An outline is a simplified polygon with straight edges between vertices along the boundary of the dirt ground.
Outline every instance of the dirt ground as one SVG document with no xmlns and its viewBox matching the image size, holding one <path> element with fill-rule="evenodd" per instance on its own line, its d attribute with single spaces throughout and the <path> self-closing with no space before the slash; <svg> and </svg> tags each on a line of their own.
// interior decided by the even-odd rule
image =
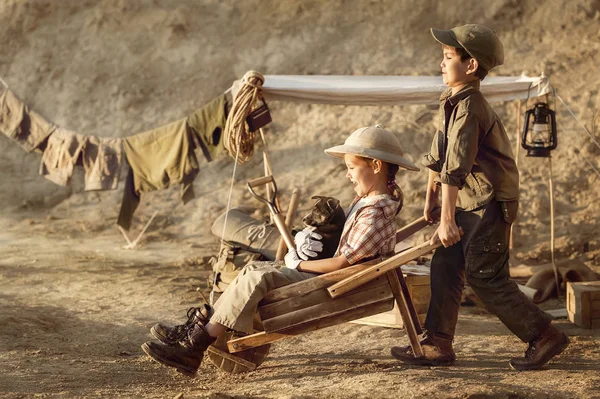
<svg viewBox="0 0 600 399">
<path fill-rule="evenodd" d="M 400 365 L 388 354 L 391 346 L 408 342 L 404 331 L 348 324 L 275 343 L 265 363 L 253 373 L 231 377 L 205 362 L 197 379 L 189 379 L 149 360 L 140 349 L 154 321 L 179 322 L 207 289 L 208 258 L 217 253 L 218 241 L 210 232 L 211 223 L 226 209 L 233 164 L 227 156 L 204 165 L 195 183 L 196 199 L 183 207 L 177 187 L 144 195 L 130 234 L 135 236 L 155 211 L 159 213 L 136 250 L 122 249 L 125 242 L 114 226 L 121 202 L 123 180 L 116 191 L 83 192 L 82 173 L 77 169 L 71 187 L 61 188 L 38 175 L 40 154 L 26 152 L 0 134 L 0 397 L 124 397 L 171 398 L 183 392 L 184 397 L 256 397 L 289 398 L 322 397 L 600 398 L 600 330 L 583 330 L 563 319 L 556 322 L 572 339 L 565 353 L 540 371 L 520 373 L 509 370 L 507 359 L 520 355 L 526 348 L 493 316 L 476 307 L 462 307 L 456 340 L 457 364 L 448 368 L 411 368 Z M 304 1 L 246 0 L 242 2 L 207 0 L 0 0 L 0 75 L 28 105 L 56 124 L 91 136 L 124 137 L 182 118 L 228 88 L 249 69 L 277 74 L 439 75 L 440 50 L 428 33 L 428 27 L 449 27 L 468 22 L 483 23 L 497 30 L 505 46 L 506 60 L 492 75 L 546 74 L 566 104 L 599 141 L 600 33 L 600 0 L 517 1 L 359 0 Z M 382 107 L 327 106 L 271 103 L 274 122 L 267 128 L 267 140 L 282 202 L 287 205 L 292 188 L 303 188 L 300 215 L 310 207 L 309 195 L 332 195 L 347 205 L 353 196 L 340 164 L 321 152 L 361 126 L 380 123 L 397 133 L 407 154 L 417 161 L 428 149 L 434 127 L 434 106 Z M 559 145 L 552 158 L 556 216 L 556 256 L 559 261 L 577 260 L 600 273 L 600 171 L 600 150 L 560 102 L 550 99 L 559 121 Z M 521 209 L 516 226 L 511 265 L 536 265 L 550 262 L 549 162 L 527 157 L 521 149 L 518 157 L 521 174 Z M 413 220 L 422 213 L 426 172 L 399 174 L 398 182 L 405 192 L 405 207 L 396 220 L 399 226 Z M 233 205 L 256 205 L 242 183 L 262 174 L 261 156 L 238 168 L 233 187 Z M 513 142 L 517 143 L 516 103 L 493 103 Z M 565 305 L 555 299 L 542 306 L 549 309 Z M 411 242 L 422 242 L 431 232 L 418 233 Z"/>
<path fill-rule="evenodd" d="M 206 289 L 207 267 L 202 265 L 201 253 L 211 253 L 211 244 L 181 244 L 180 240 L 151 242 L 133 251 L 119 248 L 125 242 L 116 234 L 79 231 L 47 231 L 48 220 L 32 218 L 24 222 L 3 219 L 5 228 L 0 234 L 3 252 L 0 267 L 0 396 L 10 398 L 43 397 L 124 397 L 171 398 L 182 392 L 185 397 L 229 398 L 234 397 L 293 398 L 400 397 L 527 398 L 600 397 L 599 352 L 600 331 L 579 329 L 565 320 L 558 321 L 558 326 L 570 335 L 572 342 L 566 352 L 542 370 L 533 372 L 516 372 L 509 369 L 507 359 L 521 355 L 525 347 L 501 323 L 484 311 L 471 307 L 462 307 L 455 344 L 459 359 L 454 367 L 411 368 L 399 364 L 389 354 L 390 346 L 408 343 L 403 330 L 347 324 L 274 343 L 266 361 L 253 373 L 232 376 L 214 367 L 206 357 L 197 379 L 191 379 L 151 361 L 140 349 L 140 344 L 150 339 L 149 327 L 158 320 L 173 323 L 183 321 L 186 309 L 202 300 L 196 288 Z M 22 234 L 26 224 L 29 234 Z"/>
</svg>

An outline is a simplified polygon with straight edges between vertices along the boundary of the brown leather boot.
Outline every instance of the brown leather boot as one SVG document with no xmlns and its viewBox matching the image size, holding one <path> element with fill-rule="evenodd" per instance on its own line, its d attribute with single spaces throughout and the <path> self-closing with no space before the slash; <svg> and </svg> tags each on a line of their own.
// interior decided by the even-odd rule
<svg viewBox="0 0 600 399">
<path fill-rule="evenodd" d="M 209 320 L 213 313 L 213 308 L 207 304 L 204 304 L 200 307 L 193 307 L 187 310 L 187 315 L 188 319 L 184 324 L 171 327 L 158 323 L 153 326 L 150 331 L 152 336 L 164 343 L 169 344 L 173 344 L 185 337 L 188 330 L 196 324 L 200 324 L 205 325 Z"/>
<path fill-rule="evenodd" d="M 538 337 L 530 342 L 523 358 L 514 358 L 509 361 L 509 364 L 512 369 L 522 371 L 539 369 L 551 359 L 562 352 L 569 345 L 569 340 L 567 336 L 552 325 L 548 325 L 550 326 Z"/>
<path fill-rule="evenodd" d="M 202 325 L 197 324 L 188 330 L 188 337 L 173 344 L 165 344 L 161 342 L 154 342 L 150 341 L 142 344 L 142 348 L 146 354 L 156 361 L 164 365 L 176 368 L 180 372 L 187 376 L 194 377 L 201 363 L 205 350 L 217 339 L 210 336 Z"/>
<path fill-rule="evenodd" d="M 433 334 L 426 334 L 424 338 L 421 342 L 421 346 L 423 351 L 423 356 L 416 357 L 410 346 L 398 347 L 392 347 L 391 352 L 392 356 L 398 360 L 406 364 L 425 366 L 450 366 L 455 363 L 456 357 L 452 345 L 452 339 L 442 338 Z"/>
</svg>

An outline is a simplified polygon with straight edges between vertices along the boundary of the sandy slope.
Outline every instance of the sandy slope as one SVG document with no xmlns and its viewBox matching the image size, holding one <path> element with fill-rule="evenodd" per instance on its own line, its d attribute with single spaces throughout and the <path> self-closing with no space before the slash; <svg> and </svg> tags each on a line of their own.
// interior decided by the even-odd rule
<svg viewBox="0 0 600 399">
<path fill-rule="evenodd" d="M 184 390 L 188 395 L 323 396 L 391 396 L 398 391 L 410 397 L 526 394 L 531 397 L 574 396 L 592 397 L 598 390 L 598 334 L 561 324 L 577 338 L 561 362 L 537 374 L 509 373 L 505 360 L 524 349 L 495 319 L 483 314 L 463 314 L 457 344 L 461 361 L 451 369 L 413 370 L 400 367 L 388 358 L 388 349 L 403 333 L 368 327 L 345 326 L 333 333 L 328 330 L 277 345 L 263 370 L 228 382 L 226 376 L 207 366 L 203 377 L 191 383 L 146 360 L 138 347 L 147 337 L 146 328 L 156 319 L 175 321 L 199 298 L 195 287 L 206 287 L 204 258 L 215 253 L 216 241 L 209 233 L 212 220 L 225 209 L 233 165 L 227 157 L 205 165 L 196 181 L 197 199 L 183 207 L 176 188 L 145 195 L 132 231 L 137 232 L 156 209 L 159 213 L 140 249 L 132 252 L 118 248 L 124 243 L 114 228 L 123 186 L 113 192 L 82 193 L 81 174 L 75 176 L 72 188 L 59 188 L 38 175 L 40 154 L 27 154 L 3 136 L 0 140 L 0 216 L 1 367 L 0 393 L 14 397 L 45 393 L 55 396 L 123 396 L 168 397 Z M 3 54 L 0 58 L 0 76 L 35 109 L 57 124 L 89 135 L 124 137 L 180 118 L 223 91 L 249 68 L 270 74 L 438 74 L 439 50 L 426 31 L 429 26 L 447 27 L 466 22 L 482 22 L 499 31 L 506 48 L 506 63 L 495 74 L 546 73 L 575 114 L 598 136 L 599 78 L 595 72 L 600 59 L 600 1 L 519 2 L 508 0 L 473 2 L 407 1 L 256 1 L 230 2 L 181 0 L 7 1 L 0 2 L 0 32 Z M 308 209 L 308 195 L 327 194 L 348 202 L 352 195 L 336 161 L 326 157 L 321 150 L 340 141 L 356 127 L 380 122 L 397 132 L 406 151 L 416 160 L 428 149 L 435 111 L 427 107 L 350 107 L 272 103 L 274 122 L 268 128 L 269 149 L 284 204 L 294 186 L 306 191 L 300 208 Z M 558 259 L 578 258 L 600 272 L 598 176 L 600 151 L 563 107 L 558 104 L 559 146 L 553 157 Z M 522 206 L 515 237 L 514 263 L 535 264 L 549 262 L 548 161 L 526 157 L 520 152 Z M 426 174 L 404 173 L 398 179 L 406 194 L 406 207 L 397 219 L 400 225 L 420 215 Z M 515 104 L 494 104 L 512 137 L 516 133 Z M 237 183 L 260 175 L 263 167 L 258 156 L 238 170 Z M 234 186 L 233 205 L 252 202 L 241 183 Z M 353 337 L 340 347 L 337 334 Z"/>
</svg>

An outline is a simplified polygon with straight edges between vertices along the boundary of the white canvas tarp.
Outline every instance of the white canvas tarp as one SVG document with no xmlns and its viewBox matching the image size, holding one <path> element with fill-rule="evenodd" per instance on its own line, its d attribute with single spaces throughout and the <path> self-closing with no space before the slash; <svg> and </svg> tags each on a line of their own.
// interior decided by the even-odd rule
<svg viewBox="0 0 600 399">
<path fill-rule="evenodd" d="M 328 75 L 265 75 L 263 90 L 266 100 L 303 102 L 312 103 L 355 105 L 392 105 L 415 104 L 438 104 L 441 92 L 446 88 L 440 76 L 354 76 Z M 522 76 L 489 76 L 482 82 L 481 89 L 489 102 L 531 98 L 550 93 L 552 89 L 546 76 L 532 77 Z"/>
</svg>

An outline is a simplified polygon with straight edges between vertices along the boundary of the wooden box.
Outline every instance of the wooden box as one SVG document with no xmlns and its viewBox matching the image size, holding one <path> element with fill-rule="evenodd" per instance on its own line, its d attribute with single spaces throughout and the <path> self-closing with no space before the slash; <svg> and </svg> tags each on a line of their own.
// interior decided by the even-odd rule
<svg viewBox="0 0 600 399">
<path fill-rule="evenodd" d="M 430 275 L 410 275 L 404 274 L 408 289 L 421 325 L 424 323 L 428 308 L 431 295 L 430 284 Z M 401 316 L 396 304 L 392 310 L 382 313 L 353 321 L 353 323 L 402 329 L 404 326 Z"/>
<path fill-rule="evenodd" d="M 567 311 L 569 320 L 578 326 L 584 328 L 600 328 L 600 281 L 594 281 L 592 282 L 571 282 L 567 283 Z"/>
</svg>

